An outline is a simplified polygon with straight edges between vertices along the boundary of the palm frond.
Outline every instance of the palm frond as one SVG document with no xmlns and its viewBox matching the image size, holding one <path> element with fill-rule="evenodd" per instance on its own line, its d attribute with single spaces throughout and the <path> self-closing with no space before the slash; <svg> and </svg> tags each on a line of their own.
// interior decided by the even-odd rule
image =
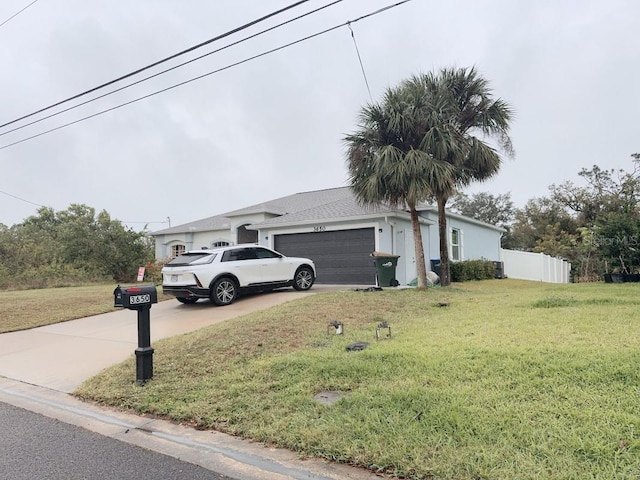
<svg viewBox="0 0 640 480">
<path fill-rule="evenodd" d="M 360 201 L 372 203 L 381 200 L 394 204 L 421 200 L 438 193 L 447 194 L 457 187 L 495 175 L 501 166 L 501 154 L 473 134 L 481 132 L 484 137 L 495 140 L 503 153 L 513 156 L 513 147 L 508 133 L 513 114 L 512 108 L 503 99 L 494 99 L 488 81 L 479 74 L 475 67 L 467 68 L 445 68 L 436 73 L 432 72 L 416 75 L 385 91 L 381 102 L 369 104 L 361 109 L 358 130 L 344 138 L 347 149 L 349 180 Z"/>
</svg>

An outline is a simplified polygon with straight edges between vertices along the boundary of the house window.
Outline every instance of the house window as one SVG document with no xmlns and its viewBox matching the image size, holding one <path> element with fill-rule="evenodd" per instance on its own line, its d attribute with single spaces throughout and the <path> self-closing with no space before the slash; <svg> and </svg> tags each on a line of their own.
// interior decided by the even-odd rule
<svg viewBox="0 0 640 480">
<path fill-rule="evenodd" d="M 217 242 L 212 242 L 211 246 L 215 248 L 216 247 L 221 247 L 230 245 L 230 243 L 226 241 L 215 241 Z"/>
<path fill-rule="evenodd" d="M 462 244 L 461 239 L 461 230 L 453 228 L 451 231 L 451 243 L 450 241 L 451 249 L 451 259 L 455 261 L 460 261 L 462 256 L 461 251 Z"/>
<path fill-rule="evenodd" d="M 171 258 L 175 258 L 183 254 L 186 250 L 185 245 L 177 244 L 178 245 L 173 245 L 171 248 Z"/>
</svg>

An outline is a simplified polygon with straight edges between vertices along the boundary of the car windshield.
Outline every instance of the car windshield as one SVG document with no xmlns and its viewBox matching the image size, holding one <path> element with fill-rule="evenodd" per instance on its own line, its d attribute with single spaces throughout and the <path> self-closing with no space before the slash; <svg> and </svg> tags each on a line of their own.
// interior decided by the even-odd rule
<svg viewBox="0 0 640 480">
<path fill-rule="evenodd" d="M 275 258 L 282 258 L 282 255 L 279 254 L 270 250 L 265 249 L 261 248 L 256 248 L 255 251 L 256 255 L 258 259 Z"/>
<path fill-rule="evenodd" d="M 212 262 L 216 255 L 215 253 L 203 252 L 188 252 L 175 258 L 166 264 L 169 266 L 182 266 L 202 264 L 208 263 Z"/>
</svg>

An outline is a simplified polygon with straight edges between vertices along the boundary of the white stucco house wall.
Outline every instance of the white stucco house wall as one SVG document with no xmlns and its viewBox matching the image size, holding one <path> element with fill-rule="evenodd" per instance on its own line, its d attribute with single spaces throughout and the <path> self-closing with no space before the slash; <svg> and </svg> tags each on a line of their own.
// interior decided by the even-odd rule
<svg viewBox="0 0 640 480">
<path fill-rule="evenodd" d="M 317 283 L 349 284 L 375 284 L 375 267 L 370 254 L 375 251 L 399 256 L 395 275 L 400 284 L 407 284 L 416 278 L 417 272 L 412 227 L 408 211 L 381 205 L 366 207 L 359 205 L 348 186 L 317 191 L 298 193 L 152 233 L 156 243 L 155 255 L 158 260 L 168 259 L 184 251 L 237 243 L 256 243 L 273 248 L 288 256 L 301 256 L 311 258 L 317 264 Z M 504 229 L 453 213 L 447 212 L 450 258 L 454 261 L 477 259 L 500 261 L 500 240 Z M 423 205 L 419 209 L 425 259 L 430 270 L 430 260 L 439 260 L 437 209 L 430 205 Z"/>
</svg>

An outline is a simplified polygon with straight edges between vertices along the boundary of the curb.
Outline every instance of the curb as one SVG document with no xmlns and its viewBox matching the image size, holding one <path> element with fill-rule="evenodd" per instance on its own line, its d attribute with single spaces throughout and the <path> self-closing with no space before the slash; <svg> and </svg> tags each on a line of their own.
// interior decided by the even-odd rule
<svg viewBox="0 0 640 480">
<path fill-rule="evenodd" d="M 202 431 L 158 419 L 124 413 L 92 404 L 85 403 L 65 393 L 0 377 L 0 401 L 121 441 L 179 459 L 227 476 L 244 480 L 372 480 L 382 477 L 366 470 L 315 459 L 302 459 L 288 450 L 273 448 L 213 431 Z"/>
</svg>

